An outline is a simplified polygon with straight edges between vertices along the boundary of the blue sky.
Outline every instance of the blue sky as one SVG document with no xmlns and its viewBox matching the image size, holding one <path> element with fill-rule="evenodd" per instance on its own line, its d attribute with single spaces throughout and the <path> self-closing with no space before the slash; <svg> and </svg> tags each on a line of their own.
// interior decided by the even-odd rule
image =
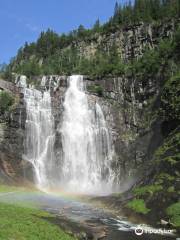
<svg viewBox="0 0 180 240">
<path fill-rule="evenodd" d="M 30 42 L 35 41 L 39 35 L 41 31 L 46 30 L 50 28 L 59 33 L 68 32 L 76 28 L 82 23 L 85 27 L 91 27 L 98 18 L 99 18 L 101 22 L 104 22 L 112 15 L 114 8 L 116 0 L 0 0 L 0 46 L 0 63 L 4 62 L 8 63 L 11 57 L 15 56 L 18 49 L 26 42 L 24 41 Z M 118 2 L 122 3 L 126 0 L 120 0 Z"/>
</svg>

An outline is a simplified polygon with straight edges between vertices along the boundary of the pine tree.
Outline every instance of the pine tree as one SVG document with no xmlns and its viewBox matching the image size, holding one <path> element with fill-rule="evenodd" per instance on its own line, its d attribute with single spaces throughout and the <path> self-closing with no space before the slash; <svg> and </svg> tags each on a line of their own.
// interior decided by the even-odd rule
<svg viewBox="0 0 180 240">
<path fill-rule="evenodd" d="M 93 27 L 94 32 L 95 31 L 98 31 L 100 28 L 100 23 L 99 19 L 97 19 Z"/>
<path fill-rule="evenodd" d="M 87 31 L 83 25 L 80 25 L 78 28 L 77 32 L 77 36 L 81 38 L 81 37 L 85 37 L 86 35 L 86 31 Z"/>
<path fill-rule="evenodd" d="M 113 14 L 114 17 L 118 16 L 119 12 L 119 6 L 118 2 L 115 3 L 114 12 L 114 16 Z"/>
</svg>

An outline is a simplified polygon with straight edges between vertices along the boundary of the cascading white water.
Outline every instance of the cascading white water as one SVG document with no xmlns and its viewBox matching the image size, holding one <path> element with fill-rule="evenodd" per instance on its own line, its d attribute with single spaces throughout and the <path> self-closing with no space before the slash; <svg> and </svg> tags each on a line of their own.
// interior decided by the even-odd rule
<svg viewBox="0 0 180 240">
<path fill-rule="evenodd" d="M 88 96 L 85 92 L 83 80 L 83 76 L 71 76 L 68 82 L 69 86 L 65 95 L 63 122 L 60 131 L 62 135 L 63 157 L 62 175 L 61 180 L 65 188 L 70 191 L 98 193 L 107 193 L 112 191 L 113 179 L 113 175 L 110 167 L 113 151 L 110 136 L 103 113 L 99 104 L 95 102 L 94 106 L 90 106 L 88 99 Z"/>
<path fill-rule="evenodd" d="M 42 92 L 32 88 L 24 88 L 24 97 L 26 104 L 26 111 L 27 115 L 26 122 L 26 129 L 25 150 L 25 154 L 24 158 L 31 162 L 34 165 L 37 186 L 41 189 L 45 190 L 50 187 L 53 181 L 53 168 L 55 168 L 54 153 L 54 121 L 51 110 L 51 99 L 49 91 Z"/>
<path fill-rule="evenodd" d="M 88 95 L 85 88 L 82 76 L 71 76 L 68 80 L 69 85 L 65 95 L 63 117 L 61 124 L 60 131 L 62 139 L 62 155 L 57 160 L 54 154 L 54 144 L 55 140 L 54 119 L 52 113 L 50 91 L 41 92 L 33 88 L 24 87 L 24 97 L 26 104 L 26 111 L 27 115 L 26 124 L 25 153 L 24 158 L 32 163 L 34 167 L 37 186 L 43 190 L 49 190 L 51 187 L 56 188 L 60 187 L 68 191 L 92 193 L 96 194 L 112 192 L 114 177 L 111 168 L 111 162 L 113 155 L 113 151 L 110 134 L 101 108 L 99 104 Z"/>
</svg>

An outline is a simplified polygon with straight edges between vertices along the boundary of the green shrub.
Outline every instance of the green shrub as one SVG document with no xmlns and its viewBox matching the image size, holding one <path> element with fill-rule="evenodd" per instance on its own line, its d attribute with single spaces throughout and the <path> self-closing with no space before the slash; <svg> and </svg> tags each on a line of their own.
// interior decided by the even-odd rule
<svg viewBox="0 0 180 240">
<path fill-rule="evenodd" d="M 161 61 L 159 56 L 159 52 L 156 50 L 151 50 L 147 49 L 143 55 L 139 60 L 135 61 L 134 60 L 133 66 L 134 70 L 138 73 L 140 73 L 145 76 L 148 74 L 151 75 L 157 74 L 157 73 L 159 70 L 160 65 Z"/>
<path fill-rule="evenodd" d="M 161 172 L 161 173 L 156 175 L 155 180 L 155 184 L 158 185 L 162 184 L 166 182 L 167 184 L 167 182 L 171 182 L 175 180 L 175 176 L 173 176 L 167 173 L 163 172 Z"/>
<path fill-rule="evenodd" d="M 97 85 L 92 85 L 87 87 L 87 89 L 89 92 L 98 94 L 100 96 L 104 95 L 103 94 L 103 88 L 99 85 L 95 84 Z"/>
<path fill-rule="evenodd" d="M 138 187 L 140 188 L 135 188 L 134 191 L 133 191 L 136 196 L 142 196 L 146 194 L 148 194 L 152 195 L 157 192 L 161 191 L 163 188 L 161 185 L 146 185 L 148 186 Z"/>
<path fill-rule="evenodd" d="M 167 190 L 167 192 L 171 193 L 175 192 L 175 190 L 174 186 L 170 186 Z"/>
<path fill-rule="evenodd" d="M 133 199 L 133 200 L 127 203 L 126 207 L 129 208 L 138 213 L 146 214 L 151 210 L 147 208 L 143 199 Z"/>
<path fill-rule="evenodd" d="M 5 91 L 1 91 L 0 94 L 0 113 L 2 114 L 6 112 L 7 110 L 8 112 L 11 106 L 12 106 L 14 102 L 14 98 L 13 98 L 12 94 L 9 93 Z"/>
<path fill-rule="evenodd" d="M 166 210 L 167 215 L 170 217 L 170 221 L 177 227 L 180 227 L 180 202 L 176 202 L 178 203 L 175 203 L 169 206 Z"/>
<path fill-rule="evenodd" d="M 176 57 L 176 60 L 179 61 L 180 57 L 180 28 L 179 26 L 175 34 L 174 39 L 174 53 Z"/>
<path fill-rule="evenodd" d="M 180 73 L 177 74 L 169 79 L 166 83 L 163 90 L 161 100 L 161 107 L 160 112 L 164 119 L 167 120 L 171 120 L 176 119 L 180 120 Z"/>
<path fill-rule="evenodd" d="M 156 163 L 160 163 L 163 162 L 168 164 L 172 166 L 178 163 L 180 159 L 180 155 L 178 150 L 180 147 L 180 134 L 178 129 L 177 129 L 171 133 L 165 140 L 162 146 L 161 146 L 156 150 L 155 155 L 155 159 Z"/>
<path fill-rule="evenodd" d="M 160 179 L 164 179 L 170 181 L 174 181 L 175 177 L 171 175 L 170 175 L 167 173 L 159 173 L 161 174 L 157 177 Z"/>
</svg>

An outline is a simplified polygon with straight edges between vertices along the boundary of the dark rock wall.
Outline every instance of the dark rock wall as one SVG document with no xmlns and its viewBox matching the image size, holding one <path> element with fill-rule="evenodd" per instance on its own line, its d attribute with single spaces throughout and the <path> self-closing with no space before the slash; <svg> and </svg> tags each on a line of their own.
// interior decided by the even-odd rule
<svg viewBox="0 0 180 240">
<path fill-rule="evenodd" d="M 156 117 L 153 109 L 155 101 L 158 97 L 160 87 L 157 81 L 152 82 L 150 79 L 144 87 L 137 79 L 128 78 L 121 76 L 123 77 L 91 81 L 87 80 L 87 85 L 92 85 L 97 84 L 102 86 L 103 92 L 102 96 L 97 98 L 100 101 L 104 114 L 112 133 L 116 156 L 115 157 L 113 166 L 116 170 L 118 175 L 122 180 L 122 182 L 135 179 L 140 176 L 139 171 L 144 171 L 144 166 L 148 165 L 148 162 L 151 158 L 156 148 L 158 147 L 162 140 L 161 127 L 159 122 L 154 121 Z"/>
<path fill-rule="evenodd" d="M 25 127 L 26 115 L 26 111 L 22 95 L 15 87 L 16 91 L 12 93 L 19 98 L 18 102 L 11 111 L 7 112 L 3 115 L 0 115 L 0 181 L 11 182 L 13 181 L 20 182 L 22 178 L 26 178 L 32 180 L 33 176 L 32 167 L 27 161 L 23 160 L 24 146 Z"/>
</svg>

